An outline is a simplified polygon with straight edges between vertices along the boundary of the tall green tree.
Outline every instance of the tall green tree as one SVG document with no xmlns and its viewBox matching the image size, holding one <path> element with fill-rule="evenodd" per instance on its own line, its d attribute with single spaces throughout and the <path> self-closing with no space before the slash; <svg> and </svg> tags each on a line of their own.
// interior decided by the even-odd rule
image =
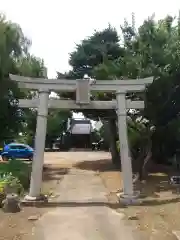
<svg viewBox="0 0 180 240">
<path fill-rule="evenodd" d="M 112 29 L 116 36 L 113 43 L 107 40 L 108 33 L 112 28 L 103 35 L 103 31 L 96 33 L 82 42 L 70 56 L 70 63 L 73 69 L 70 73 L 69 77 L 81 77 L 86 73 L 98 79 L 105 79 L 109 80 L 114 79 L 136 79 L 150 76 L 154 76 L 155 81 L 147 90 L 145 95 L 135 94 L 128 94 L 127 97 L 133 99 L 142 99 L 146 101 L 145 111 L 142 111 L 138 114 L 149 119 L 149 126 L 155 126 L 155 131 L 149 135 L 152 141 L 153 158 L 169 156 L 175 153 L 179 144 L 179 82 L 180 56 L 180 21 L 171 16 L 165 18 L 158 21 L 155 21 L 153 16 L 146 19 L 139 28 L 135 30 L 135 22 L 134 17 L 131 25 L 126 20 L 121 27 L 122 33 L 122 38 L 120 43 L 116 30 Z M 99 111 L 93 112 L 89 111 L 84 111 L 84 113 L 91 117 L 107 117 L 114 114 L 109 112 Z M 93 99 L 110 100 L 114 98 L 113 94 L 106 95 L 98 93 Z M 112 43 L 112 47 L 116 46 L 116 54 L 109 54 L 108 47 Z M 111 120 L 108 130 L 112 133 L 113 129 L 111 124 L 116 122 Z M 98 38 L 100 34 L 102 38 Z"/>
<path fill-rule="evenodd" d="M 108 58 L 109 60 L 113 60 L 118 58 L 118 57 L 123 55 L 124 51 L 123 48 L 120 47 L 119 42 L 119 38 L 117 32 L 115 28 L 113 28 L 109 25 L 110 26 L 102 31 L 95 31 L 93 35 L 88 38 L 83 40 L 80 44 L 77 44 L 76 49 L 75 51 L 70 54 L 70 58 L 69 62 L 70 64 L 73 68 L 72 72 L 76 78 L 83 78 L 84 74 L 88 74 L 90 76 L 94 75 L 93 74 L 93 68 L 97 66 L 104 61 L 104 58 Z"/>
<path fill-rule="evenodd" d="M 9 81 L 9 73 L 18 74 L 18 69 L 17 64 L 18 58 L 26 54 L 28 47 L 30 43 L 24 35 L 21 29 L 18 25 L 13 23 L 6 20 L 5 16 L 0 15 L 0 106 L 1 104 L 0 113 L 0 142 L 4 141 L 5 139 L 12 138 L 18 133 L 21 124 L 19 120 L 21 113 L 17 108 L 17 97 L 19 93 L 18 89 L 16 85 Z"/>
<path fill-rule="evenodd" d="M 34 97 L 38 95 L 37 91 L 31 90 L 19 89 L 16 84 L 9 80 L 9 73 L 26 76 L 33 77 L 42 77 L 43 75 L 44 64 L 43 60 L 34 56 L 29 53 L 29 49 L 31 42 L 26 38 L 21 29 L 19 25 L 9 21 L 2 15 L 0 15 L 0 106 L 1 104 L 0 113 L 0 144 L 3 144 L 4 141 L 10 141 L 18 137 L 20 131 L 23 135 L 22 137 L 29 143 L 33 142 L 36 126 L 36 117 L 37 113 L 35 109 L 27 109 L 23 110 L 18 108 L 18 98 L 30 98 Z M 54 111 L 52 115 L 52 111 L 48 118 L 48 125 L 47 138 L 49 139 L 53 134 L 54 138 L 62 129 L 62 122 L 69 116 L 69 112 L 60 112 Z"/>
<path fill-rule="evenodd" d="M 46 142 L 46 146 L 51 147 L 56 138 L 58 138 L 62 133 L 62 132 L 66 130 L 66 123 L 69 117 L 71 117 L 71 112 L 69 111 L 64 111 L 53 109 L 49 110 L 47 126 Z M 18 60 L 19 73 L 20 75 L 34 77 L 39 77 L 41 78 L 43 76 L 44 62 L 40 59 L 36 57 L 29 54 L 27 54 L 27 56 L 22 58 Z M 22 117 L 23 121 L 23 125 L 22 132 L 23 134 L 21 138 L 22 140 L 31 145 L 34 145 L 34 141 L 36 129 L 37 115 L 37 110 L 35 109 L 26 109 L 22 111 L 24 112 Z M 37 91 L 27 90 L 23 90 L 22 94 L 24 98 L 31 98 L 39 96 Z"/>
<path fill-rule="evenodd" d="M 18 71 L 18 75 L 33 77 L 43 77 L 43 70 L 45 66 L 43 60 L 32 55 L 30 55 L 27 51 L 26 55 L 23 55 L 18 58 L 16 62 L 16 66 Z M 22 136 L 21 138 L 18 137 L 19 140 L 23 139 L 26 143 L 31 144 L 33 143 L 36 127 L 36 121 L 37 113 L 36 109 L 23 109 L 19 110 L 19 109 L 17 110 L 21 113 L 19 117 L 20 126 L 18 131 L 17 134 L 21 132 Z M 19 93 L 17 97 L 20 98 L 28 98 L 30 99 L 38 96 L 38 92 L 30 89 L 19 89 Z"/>
<path fill-rule="evenodd" d="M 152 147 L 154 158 L 159 158 L 164 159 L 175 153 L 179 144 L 179 108 L 180 104 L 179 99 L 179 80 L 180 58 L 180 21 L 170 16 L 167 17 L 158 21 L 155 21 L 153 16 L 149 18 L 136 30 L 133 25 L 129 24 L 126 21 L 122 29 L 123 41 L 125 52 L 123 57 L 120 56 L 117 60 L 105 62 L 96 68 L 97 73 L 105 72 L 104 69 L 112 75 L 119 77 L 130 78 L 136 78 L 154 76 L 155 80 L 153 84 L 147 89 L 145 97 L 146 105 L 144 113 L 141 111 L 141 115 L 145 116 L 156 129 L 152 136 Z M 128 96 L 135 98 L 141 98 L 142 96 L 135 94 Z"/>
<path fill-rule="evenodd" d="M 156 127 L 156 131 L 153 133 L 152 138 L 153 143 L 152 148 L 155 158 L 165 159 L 175 153 L 179 144 L 179 114 L 180 110 L 179 91 L 179 81 L 180 73 L 179 75 L 180 63 L 180 24 L 173 16 L 167 16 L 167 17 L 156 22 L 153 17 L 149 18 L 141 25 L 137 31 L 129 31 L 129 28 L 124 28 L 124 36 L 129 35 L 129 39 L 125 41 L 126 54 L 124 58 L 118 60 L 123 63 L 124 75 L 126 76 L 141 77 L 154 76 L 156 81 L 147 89 L 146 96 L 146 101 L 145 116 L 149 119 L 150 123 Z"/>
<path fill-rule="evenodd" d="M 113 79 L 113 76 L 106 72 L 103 75 L 102 72 L 98 75 L 95 69 L 100 66 L 102 66 L 105 61 L 109 61 L 110 62 L 124 56 L 124 48 L 121 47 L 119 43 L 119 37 L 115 28 L 108 26 L 109 27 L 101 31 L 96 31 L 88 38 L 84 39 L 81 43 L 76 46 L 76 50 L 70 54 L 70 58 L 69 62 L 72 67 L 72 71 L 69 72 L 69 78 L 83 78 L 84 75 L 87 74 L 92 77 L 94 77 L 98 80 L 104 79 Z M 117 135 L 116 120 L 116 115 L 115 111 L 96 111 L 84 110 L 83 113 L 88 117 L 96 120 L 100 118 L 104 123 L 106 127 L 107 134 L 109 137 L 109 142 L 112 155 L 112 159 L 115 164 L 119 165 L 119 155 L 116 146 Z M 91 97 L 93 99 L 106 100 L 110 100 L 116 96 L 112 94 L 99 93 Z"/>
</svg>

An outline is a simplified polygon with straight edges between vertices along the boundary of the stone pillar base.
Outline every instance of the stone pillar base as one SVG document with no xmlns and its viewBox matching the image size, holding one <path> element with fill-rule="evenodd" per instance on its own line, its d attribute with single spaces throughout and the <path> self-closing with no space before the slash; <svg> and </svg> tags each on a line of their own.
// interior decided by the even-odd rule
<svg viewBox="0 0 180 240">
<path fill-rule="evenodd" d="M 129 205 L 140 204 L 139 195 L 140 197 L 140 192 L 137 191 L 132 194 L 134 195 L 123 194 L 125 193 L 120 193 L 117 195 L 119 199 L 120 203 L 127 205 Z"/>
<path fill-rule="evenodd" d="M 24 197 L 24 201 L 31 202 L 35 202 L 39 201 L 43 202 L 41 201 L 47 202 L 48 200 L 46 196 L 42 195 L 41 195 L 37 197 L 33 197 L 29 195 L 27 195 Z"/>
</svg>

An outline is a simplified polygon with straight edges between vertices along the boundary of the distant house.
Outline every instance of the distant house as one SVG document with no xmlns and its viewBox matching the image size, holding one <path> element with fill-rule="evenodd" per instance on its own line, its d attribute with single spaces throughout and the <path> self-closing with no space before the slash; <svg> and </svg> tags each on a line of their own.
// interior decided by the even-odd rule
<svg viewBox="0 0 180 240">
<path fill-rule="evenodd" d="M 71 141 L 71 147 L 76 148 L 91 148 L 91 133 L 93 132 L 93 128 L 90 120 L 88 119 L 70 119 L 68 123 L 67 132 L 69 133 Z"/>
<path fill-rule="evenodd" d="M 91 122 L 89 119 L 71 119 L 70 121 L 70 125 L 68 131 L 72 134 L 91 134 L 91 133 L 93 130 Z"/>
</svg>

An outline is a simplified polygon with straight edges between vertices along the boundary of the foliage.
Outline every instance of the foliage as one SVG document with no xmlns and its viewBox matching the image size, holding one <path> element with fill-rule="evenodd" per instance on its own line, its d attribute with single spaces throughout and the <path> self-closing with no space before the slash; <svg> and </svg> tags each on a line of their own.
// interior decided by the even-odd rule
<svg viewBox="0 0 180 240">
<path fill-rule="evenodd" d="M 13 193 L 15 193 L 22 194 L 24 189 L 23 188 L 23 187 L 18 178 L 13 176 L 12 173 L 7 173 L 9 174 L 3 174 L 0 178 L 0 194 L 4 194 L 4 195 L 11 191 L 11 190 L 16 192 Z"/>
<path fill-rule="evenodd" d="M 42 67 L 44 66 L 42 60 L 30 55 L 28 51 L 30 45 L 30 41 L 25 37 L 19 25 L 18 25 L 7 20 L 4 15 L 0 15 L 0 106 L 1 104 L 0 113 L 0 143 L 13 140 L 17 136 L 19 132 L 23 130 L 22 127 L 23 127 L 22 120 L 23 111 L 18 109 L 17 100 L 18 98 L 30 95 L 28 91 L 20 92 L 16 84 L 9 80 L 9 73 L 37 77 L 42 75 Z"/>
<path fill-rule="evenodd" d="M 23 117 L 22 115 L 23 121 L 23 125 L 22 136 L 20 136 L 17 138 L 18 142 L 20 142 L 28 144 L 31 146 L 35 145 L 34 144 L 34 137 L 36 129 L 36 125 L 37 111 L 34 109 L 28 109 L 23 111 Z"/>
<path fill-rule="evenodd" d="M 10 193 L 15 193 L 19 195 L 23 194 L 24 190 L 24 189 L 21 183 L 18 178 L 13 176 L 12 173 L 5 173 L 0 175 L 0 207 L 2 207 L 3 200 L 5 200 L 7 194 Z"/>
<path fill-rule="evenodd" d="M 118 41 L 119 43 L 119 38 L 116 29 L 113 28 L 109 25 L 110 26 L 102 31 L 95 31 L 93 35 L 92 36 L 88 38 L 83 40 L 81 44 L 76 45 L 76 50 L 70 54 L 70 58 L 69 62 L 70 64 L 73 68 L 73 73 L 76 78 L 81 78 L 86 74 L 92 76 L 92 69 L 101 63 L 103 63 L 104 57 L 106 57 L 110 60 L 112 60 L 116 59 L 121 55 L 123 54 L 123 49 L 119 46 Z"/>
<path fill-rule="evenodd" d="M 17 25 L 13 23 L 7 21 L 4 16 L 0 15 L 0 106 L 1 104 L 0 113 L 0 142 L 6 138 L 12 137 L 18 132 L 20 124 L 19 119 L 19 112 L 16 105 L 17 101 L 16 96 L 18 94 L 18 90 L 15 85 L 9 81 L 8 74 L 11 73 L 18 73 L 18 70 L 16 64 L 17 59 L 22 55 L 26 53 L 29 43 L 29 42 L 25 37 L 22 32 L 21 28 Z"/>
<path fill-rule="evenodd" d="M 122 43 L 124 46 L 124 54 L 114 60 L 110 60 L 107 58 L 99 65 L 94 68 L 94 75 L 101 79 L 103 78 L 108 79 L 119 79 L 140 78 L 154 76 L 154 83 L 149 87 L 147 89 L 145 96 L 137 94 L 128 94 L 127 97 L 133 99 L 140 99 L 145 100 L 146 104 L 144 113 L 143 111 L 138 114 L 149 119 L 149 126 L 156 126 L 155 131 L 151 137 L 152 143 L 152 147 L 154 159 L 165 159 L 172 156 L 176 152 L 179 147 L 179 129 L 180 125 L 179 116 L 180 108 L 179 93 L 179 80 L 180 76 L 179 72 L 180 64 L 180 21 L 175 21 L 175 18 L 169 16 L 156 22 L 153 17 L 148 18 L 136 31 L 133 24 L 125 22 L 124 26 L 121 26 L 123 39 Z M 133 133 L 134 139 L 138 142 L 139 137 L 137 125 L 136 129 Z M 101 99 L 98 94 L 98 99 Z"/>
<path fill-rule="evenodd" d="M 48 144 L 51 148 L 53 142 L 64 132 L 66 132 L 67 126 L 67 121 L 72 115 L 73 114 L 69 111 L 63 111 L 55 110 L 51 110 L 49 113 L 48 117 L 47 126 L 46 144 L 48 147 Z"/>
<path fill-rule="evenodd" d="M 53 143 L 62 133 L 66 131 L 68 118 L 70 118 L 72 114 L 70 111 L 63 111 L 54 109 L 50 109 L 48 114 L 47 123 L 46 145 L 46 146 L 51 148 Z M 24 112 L 24 116 L 23 116 L 25 124 L 23 134 L 21 137 L 19 137 L 18 141 L 27 143 L 28 144 L 32 146 L 34 145 L 34 140 L 36 128 L 37 112 L 36 110 L 30 110 Z"/>
<path fill-rule="evenodd" d="M 43 60 L 27 53 L 25 56 L 21 56 L 18 60 L 16 64 L 17 64 L 19 75 L 27 76 L 32 77 L 39 78 L 43 76 L 44 63 Z"/>
<path fill-rule="evenodd" d="M 21 29 L 17 24 L 11 22 L 6 20 L 5 16 L 0 15 L 0 106 L 1 104 L 0 113 L 0 145 L 2 146 L 4 142 L 10 142 L 15 139 L 17 139 L 33 145 L 34 141 L 34 135 L 36 127 L 36 116 L 37 112 L 33 109 L 27 109 L 23 110 L 18 108 L 18 98 L 32 98 L 38 95 L 37 91 L 27 90 L 20 90 L 13 82 L 9 80 L 9 73 L 26 76 L 33 77 L 42 77 L 43 75 L 44 64 L 43 60 L 34 56 L 29 53 L 30 41 L 26 38 Z M 69 116 L 70 112 L 62 112 L 52 111 L 48 117 L 47 142 L 51 141 L 53 136 L 54 138 L 61 133 L 62 129 L 62 122 L 67 118 L 64 116 Z M 17 134 L 22 133 L 22 138 Z"/>
<path fill-rule="evenodd" d="M 37 111 L 34 109 L 25 109 L 21 110 L 21 119 L 20 117 L 21 125 L 21 129 L 22 137 L 16 137 L 20 142 L 24 142 L 30 145 L 33 145 L 34 138 L 34 134 L 36 129 L 36 119 Z M 44 64 L 42 60 L 38 58 L 27 53 L 26 56 L 24 56 L 18 59 L 17 64 L 19 72 L 18 74 L 20 75 L 32 77 L 42 77 L 43 75 Z M 37 91 L 33 91 L 30 89 L 25 90 L 21 91 L 21 95 L 18 97 L 31 99 L 32 98 L 37 97 L 38 93 Z"/>
<path fill-rule="evenodd" d="M 179 21 L 175 22 L 173 17 L 167 15 L 167 17 L 156 22 L 153 17 L 148 19 L 139 27 L 138 31 L 134 31 L 130 25 L 123 27 L 123 31 L 125 42 L 126 53 L 123 59 L 119 58 L 119 64 L 122 63 L 123 75 L 129 77 L 135 78 L 140 77 L 154 76 L 156 81 L 147 89 L 145 98 L 146 104 L 144 115 L 149 120 L 151 125 L 155 125 L 156 129 L 152 136 L 153 152 L 154 158 L 161 158 L 165 159 L 173 155 L 177 150 L 179 143 L 179 112 L 180 108 L 179 95 L 179 81 L 180 51 L 180 37 L 179 33 L 180 26 Z M 126 38 L 127 34 L 130 38 Z"/>
<path fill-rule="evenodd" d="M 23 188 L 27 189 L 29 186 L 30 177 L 31 171 L 31 165 L 30 165 L 19 160 L 13 159 L 14 160 L 10 160 L 6 163 L 1 163 L 0 166 L 0 175 L 3 176 L 9 176 L 10 173 L 11 175 L 19 180 L 23 187 Z"/>
<path fill-rule="evenodd" d="M 132 148 L 136 148 L 135 146 L 143 145 L 143 141 L 141 141 L 141 131 L 145 131 L 143 134 L 148 136 L 147 145 L 152 139 L 152 150 L 155 159 L 169 157 L 173 155 L 179 147 L 179 129 L 180 125 L 179 116 L 180 109 L 179 92 L 179 88 L 180 48 L 180 18 L 176 21 L 175 17 L 169 16 L 156 22 L 153 16 L 146 19 L 138 29 L 135 29 L 135 19 L 132 15 L 132 25 L 125 21 L 121 29 L 122 30 L 121 39 L 118 36 L 116 29 L 110 27 L 104 30 L 95 33 L 90 37 L 83 40 L 81 44 L 77 45 L 76 49 L 70 56 L 70 63 L 73 69 L 69 74 L 69 78 L 75 76 L 81 77 L 86 73 L 94 77 L 98 80 L 105 79 L 109 80 L 114 79 L 133 79 L 154 76 L 154 82 L 147 90 L 144 96 L 139 94 L 127 94 L 127 98 L 146 100 L 145 111 L 139 112 L 139 116 L 146 117 L 149 121 L 150 126 L 155 126 L 155 133 L 149 134 L 149 127 L 144 128 L 139 131 L 140 125 L 137 125 L 136 116 L 133 117 L 134 127 L 128 125 L 128 130 Z M 92 111 L 88 110 L 83 112 L 88 116 L 95 119 L 116 116 L 115 112 L 105 111 Z M 93 98 L 99 100 L 110 100 L 116 97 L 112 94 L 97 93 Z M 114 45 L 116 50 L 109 52 L 108 49 L 114 49 Z M 68 78 L 67 72 L 66 77 Z"/>
<path fill-rule="evenodd" d="M 124 55 L 124 50 L 119 44 L 119 38 L 116 29 L 109 25 L 107 28 L 101 31 L 96 31 L 89 37 L 85 39 L 79 44 L 76 47 L 75 51 L 70 54 L 70 58 L 69 62 L 72 67 L 72 71 L 68 73 L 64 74 L 64 77 L 68 79 L 74 78 L 79 79 L 77 78 L 82 78 L 86 74 L 97 79 L 109 79 L 109 73 L 105 72 L 105 74 L 96 74 L 97 72 L 95 70 L 97 67 L 102 65 L 106 61 L 113 61 Z M 114 110 L 105 111 L 101 110 L 83 110 L 83 114 L 87 117 L 96 120 L 102 119 L 106 117 L 116 118 L 116 114 Z M 113 133 L 117 131 L 115 128 L 111 135 L 111 138 L 109 138 L 109 142 L 112 146 L 110 149 L 114 160 L 116 159 L 119 164 L 119 157 L 115 146 L 116 144 L 114 140 Z M 110 93 L 111 94 L 102 93 L 98 92 L 90 97 L 94 100 L 110 100 L 114 98 L 114 94 Z M 72 94 L 61 94 L 61 96 L 68 98 L 74 99 L 76 97 Z M 59 73 L 57 77 L 62 78 L 62 74 Z M 112 130 L 113 126 L 117 126 L 113 123 Z M 114 155 L 112 152 L 114 150 Z"/>
<path fill-rule="evenodd" d="M 97 72 L 96 69 L 102 67 L 100 66 L 105 66 L 104 62 L 112 62 L 117 59 L 121 56 L 124 56 L 124 49 L 120 46 L 119 42 L 119 38 L 116 29 L 110 26 L 101 31 L 96 31 L 89 37 L 85 39 L 79 44 L 77 44 L 75 51 L 70 54 L 69 62 L 72 67 L 72 71 L 64 74 L 58 73 L 57 79 L 63 78 L 68 79 L 76 79 L 83 78 L 84 75 L 87 74 L 92 77 L 94 77 L 98 80 L 105 79 L 112 79 L 113 76 L 110 77 L 109 70 L 104 72 Z M 88 117 L 96 120 L 100 117 L 115 116 L 115 111 L 106 111 L 98 110 L 100 111 L 88 110 L 83 110 L 83 113 Z M 99 93 L 93 94 L 92 99 L 97 100 L 110 100 L 115 97 L 112 93 L 108 94 L 101 93 L 97 92 Z M 68 93 L 61 95 L 66 98 L 71 98 L 72 100 L 75 96 Z"/>
<path fill-rule="evenodd" d="M 142 148 L 143 148 L 149 143 L 150 133 L 149 128 L 147 123 L 142 120 L 137 120 L 139 119 L 133 120 L 132 118 L 128 117 L 128 136 L 129 144 L 131 152 L 133 159 L 136 159 L 138 156 L 141 151 L 142 153 Z M 120 141 L 117 141 L 117 146 L 119 152 L 120 150 Z"/>
<path fill-rule="evenodd" d="M 68 79 L 77 78 L 82 78 L 85 74 L 94 77 L 98 80 L 127 79 L 131 78 L 136 79 L 150 76 L 154 76 L 154 82 L 147 89 L 145 95 L 135 94 L 127 94 L 127 98 L 134 99 L 145 99 L 146 103 L 145 110 L 138 113 L 138 115 L 131 115 L 131 120 L 128 120 L 128 130 L 132 152 L 135 157 L 137 154 L 137 149 L 141 149 L 152 140 L 152 149 L 154 158 L 159 158 L 164 159 L 173 155 L 179 147 L 180 141 L 179 137 L 180 127 L 179 115 L 180 109 L 180 104 L 179 97 L 180 93 L 179 80 L 180 76 L 179 72 L 180 64 L 180 19 L 169 16 L 158 21 L 154 20 L 153 16 L 145 20 L 139 28 L 135 30 L 135 22 L 134 17 L 131 25 L 126 20 L 121 28 L 122 32 L 121 39 L 117 33 L 116 29 L 110 26 L 101 31 L 96 31 L 90 36 L 77 45 L 75 51 L 71 53 L 69 62 L 73 69 L 67 73 L 58 73 L 58 78 L 64 78 Z M 31 98 L 37 95 L 37 91 L 26 91 L 20 92 L 15 84 L 9 81 L 8 74 L 11 73 L 36 77 L 41 77 L 44 64 L 42 60 L 30 55 L 28 49 L 30 45 L 30 41 L 25 37 L 20 27 L 13 23 L 8 21 L 1 14 L 0 19 L 0 112 L 0 142 L 6 139 L 14 138 L 21 130 L 23 133 L 23 138 L 32 143 L 36 126 L 36 111 L 32 110 L 20 111 L 17 107 L 17 98 L 22 97 Z M 48 145 L 50 143 L 64 131 L 67 118 L 72 115 L 68 112 L 62 112 L 55 110 L 51 110 L 48 117 L 47 138 Z M 95 119 L 107 119 L 114 118 L 116 121 L 116 112 L 112 110 L 105 111 L 99 110 L 98 111 L 84 110 L 83 113 L 88 117 Z M 115 93 L 101 93 L 99 92 L 92 95 L 92 99 L 99 100 L 110 100 L 115 98 Z M 148 128 L 145 124 L 136 122 L 138 116 L 147 118 L 149 122 Z M 74 99 L 75 94 L 64 93 L 61 97 Z M 155 131 L 153 135 L 149 134 L 149 127 L 150 126 L 155 126 Z"/>
</svg>

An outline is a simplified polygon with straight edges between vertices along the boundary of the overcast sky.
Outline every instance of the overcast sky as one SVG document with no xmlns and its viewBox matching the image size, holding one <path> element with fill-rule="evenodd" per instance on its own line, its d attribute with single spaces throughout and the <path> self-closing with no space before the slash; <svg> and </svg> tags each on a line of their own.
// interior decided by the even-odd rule
<svg viewBox="0 0 180 240">
<path fill-rule="evenodd" d="M 93 0 L 89 1 L 83 0 L 50 0 L 33 0 L 29 1 L 23 0 L 0 0 L 0 11 L 6 14 L 7 18 L 19 24 L 22 28 L 24 32 L 32 41 L 31 52 L 35 55 L 44 59 L 45 63 L 48 68 L 48 77 L 56 77 L 56 71 L 64 72 L 69 69 L 68 61 L 69 53 L 75 48 L 75 43 L 79 43 L 84 38 L 92 34 L 94 29 L 102 29 L 108 26 L 108 22 L 119 30 L 124 18 L 131 19 L 131 13 L 134 12 L 136 16 L 136 21 L 137 25 L 141 24 L 145 18 L 155 13 L 157 19 L 165 16 L 168 14 L 177 15 L 180 8 L 180 0 L 162 1 L 164 0 L 153 0 L 149 1 L 143 0 L 127 0 L 123 1 L 117 0 Z"/>
</svg>

